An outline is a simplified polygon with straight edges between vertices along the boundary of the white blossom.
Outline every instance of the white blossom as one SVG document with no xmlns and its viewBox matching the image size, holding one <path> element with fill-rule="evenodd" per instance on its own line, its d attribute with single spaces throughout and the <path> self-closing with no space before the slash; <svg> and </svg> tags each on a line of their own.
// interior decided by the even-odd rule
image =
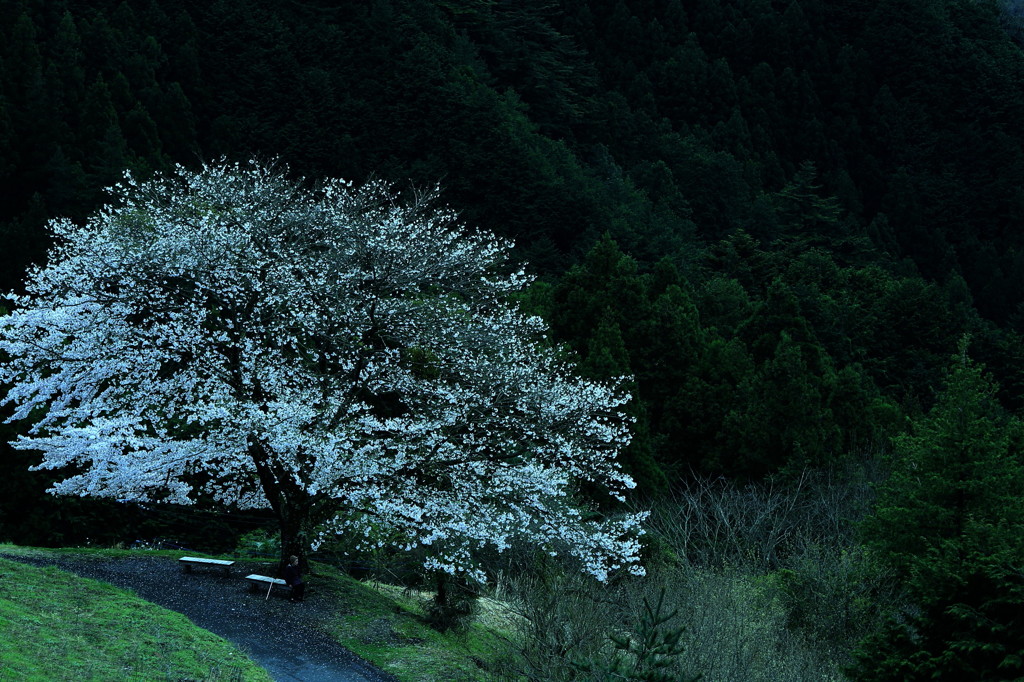
<svg viewBox="0 0 1024 682">
<path fill-rule="evenodd" d="M 53 485 L 52 493 L 187 504 L 207 495 L 227 505 L 275 508 L 281 518 L 298 513 L 314 544 L 333 531 L 394 538 L 400 547 L 436 547 L 427 567 L 484 578 L 472 561 L 473 549 L 487 545 L 503 550 L 522 538 L 553 552 L 572 552 L 600 580 L 618 568 L 638 572 L 640 514 L 591 523 L 570 502 L 580 481 L 603 486 L 620 499 L 633 484 L 614 459 L 630 439 L 620 386 L 583 380 L 549 347 L 544 324 L 507 301 L 531 279 L 508 263 L 510 245 L 482 232 L 465 230 L 447 208 L 431 208 L 428 197 L 405 202 L 387 183 L 329 180 L 313 191 L 289 181 L 278 170 L 249 165 L 212 165 L 140 183 L 130 175 L 110 190 L 111 202 L 82 226 L 60 219 L 49 224 L 56 240 L 47 265 L 30 271 L 24 296 L 9 296 L 12 312 L 0 319 L 0 347 L 10 358 L 0 371 L 17 419 L 32 419 L 31 431 L 14 445 L 42 452 L 41 470 L 74 467 L 75 474 Z"/>
</svg>

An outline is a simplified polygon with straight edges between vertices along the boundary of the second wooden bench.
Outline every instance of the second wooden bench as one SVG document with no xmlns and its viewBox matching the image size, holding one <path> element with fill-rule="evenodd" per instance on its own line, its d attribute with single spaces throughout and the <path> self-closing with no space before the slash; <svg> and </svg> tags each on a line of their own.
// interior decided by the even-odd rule
<svg viewBox="0 0 1024 682">
<path fill-rule="evenodd" d="M 266 589 L 269 593 L 275 586 L 280 587 L 286 587 L 290 590 L 291 589 L 283 579 L 274 578 L 267 576 L 251 574 L 245 578 L 249 583 L 249 589 L 254 592 Z"/>
</svg>

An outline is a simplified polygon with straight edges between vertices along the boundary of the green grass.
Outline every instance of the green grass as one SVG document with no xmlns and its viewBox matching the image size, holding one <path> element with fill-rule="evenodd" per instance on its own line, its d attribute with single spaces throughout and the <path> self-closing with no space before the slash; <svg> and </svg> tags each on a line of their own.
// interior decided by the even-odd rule
<svg viewBox="0 0 1024 682">
<path fill-rule="evenodd" d="M 424 593 L 412 593 L 391 585 L 359 582 L 329 567 L 317 566 L 317 574 L 311 584 L 319 592 L 325 589 L 338 607 L 330 634 L 344 646 L 405 682 L 428 682 L 438 680 L 506 680 L 508 641 L 515 637 L 514 627 L 508 622 L 492 615 L 499 607 L 489 600 L 483 600 L 481 613 L 464 633 L 439 633 L 424 622 L 423 602 L 430 596 Z"/>
<path fill-rule="evenodd" d="M 14 672 L 13 678 L 0 675 L 0 682 L 10 679 L 25 680 L 263 680 L 270 679 L 221 638 L 191 625 L 187 619 L 110 586 L 53 569 L 38 569 L 0 559 L 0 570 L 20 578 L 0 585 L 0 670 Z M 508 642 L 516 637 L 515 621 L 505 615 L 499 603 L 483 598 L 480 615 L 465 633 L 439 633 L 424 623 L 422 603 L 430 596 L 383 584 L 361 582 L 328 565 L 314 562 L 308 579 L 309 593 L 328 601 L 328 621 L 321 626 L 342 645 L 405 682 L 457 680 L 508 680 Z M 177 550 L 131 550 L 92 547 L 47 549 L 0 544 L 0 554 L 45 558 L 61 555 L 82 559 L 108 560 L 143 554 L 175 560 L 184 553 Z M 242 664 L 249 665 L 242 674 L 221 672 Z M 66 670 L 65 677 L 54 676 L 53 670 Z M 239 560 L 239 564 L 258 564 L 267 562 Z"/>
<path fill-rule="evenodd" d="M 238 559 L 234 556 L 203 553 L 190 550 L 170 549 L 127 549 L 119 547 L 106 547 L 92 546 L 82 547 L 48 548 L 31 547 L 4 543 L 0 543 L 0 554 L 10 554 L 30 558 L 52 558 L 56 556 L 71 556 L 77 559 L 85 559 L 94 558 L 98 560 L 143 556 L 150 557 L 163 557 L 177 559 L 184 555 L 200 557 L 224 559 Z"/>
<path fill-rule="evenodd" d="M 54 568 L 38 568 L 0 558 L 0 568 L 6 577 L 0 584 L 0 679 L 30 682 L 133 680 L 160 681 L 209 680 L 269 682 L 270 677 L 229 642 L 195 626 L 186 617 L 135 597 L 131 593 L 97 581 L 82 578 Z"/>
</svg>

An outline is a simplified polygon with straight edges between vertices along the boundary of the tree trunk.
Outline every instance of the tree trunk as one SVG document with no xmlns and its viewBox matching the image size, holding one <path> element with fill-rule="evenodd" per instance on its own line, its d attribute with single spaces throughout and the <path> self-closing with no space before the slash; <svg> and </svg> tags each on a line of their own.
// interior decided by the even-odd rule
<svg viewBox="0 0 1024 682">
<path fill-rule="evenodd" d="M 302 574 L 306 574 L 308 567 L 307 551 L 310 545 L 307 512 L 299 507 L 283 505 L 278 512 L 281 537 L 281 553 L 278 573 L 283 575 L 283 569 L 290 561 L 290 556 L 297 556 L 299 560 L 299 567 Z"/>
<path fill-rule="evenodd" d="M 281 554 L 277 574 L 282 576 L 284 567 L 290 562 L 290 556 L 298 556 L 300 571 L 305 574 L 308 568 L 308 559 L 306 555 L 311 539 L 308 532 L 310 525 L 311 501 L 306 493 L 284 477 L 279 468 L 275 467 L 266 449 L 256 436 L 249 436 L 248 441 L 248 450 L 256 469 L 264 494 L 278 519 L 281 539 Z"/>
</svg>

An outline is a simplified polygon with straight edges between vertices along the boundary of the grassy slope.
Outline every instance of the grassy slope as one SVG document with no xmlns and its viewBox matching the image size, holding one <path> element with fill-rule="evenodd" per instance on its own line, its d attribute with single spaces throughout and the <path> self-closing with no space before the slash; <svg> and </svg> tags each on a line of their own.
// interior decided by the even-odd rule
<svg viewBox="0 0 1024 682">
<path fill-rule="evenodd" d="M 54 568 L 35 568 L 0 558 L 0 569 L 8 578 L 0 582 L 0 679 L 51 682 L 62 680 L 223 680 L 270 681 L 269 676 L 227 641 L 193 625 L 186 617 L 141 600 L 128 592 L 100 582 L 78 577 Z"/>
<path fill-rule="evenodd" d="M 515 637 L 514 627 L 493 616 L 487 607 L 491 600 L 483 600 L 481 612 L 465 633 L 439 633 L 423 622 L 423 605 L 431 595 L 424 593 L 408 593 L 401 588 L 383 584 L 361 583 L 328 568 L 318 567 L 317 590 L 329 590 L 338 609 L 332 636 L 345 646 L 405 682 L 429 682 L 437 680 L 482 680 L 509 679 L 505 674 L 508 667 L 508 642 Z"/>
<path fill-rule="evenodd" d="M 16 667 L 31 679 L 151 679 L 143 675 L 125 674 L 125 666 L 141 661 L 162 665 L 175 657 L 170 652 L 200 651 L 199 657 L 211 664 L 210 670 L 242 657 L 237 652 L 226 658 L 216 658 L 211 642 L 224 640 L 191 625 L 184 617 L 141 601 L 115 588 L 52 569 L 32 569 L 18 564 L 16 569 L 34 577 L 18 586 L 0 584 L 0 669 L 8 668 L 8 656 L 15 666 L 29 666 L 33 660 L 43 661 L 34 667 Z M 481 680 L 508 679 L 504 676 L 506 643 L 515 629 L 506 622 L 488 616 L 487 608 L 465 634 L 437 633 L 422 621 L 422 602 L 428 595 L 404 593 L 401 588 L 359 582 L 329 566 L 315 563 L 309 579 L 309 591 L 331 601 L 333 616 L 328 632 L 346 647 L 405 682 L 444 680 Z M 41 556 L 59 554 L 101 558 L 137 556 L 139 551 L 103 549 L 40 549 L 0 545 L 0 553 Z M 160 668 L 154 670 L 152 679 L 218 679 L 214 673 L 197 674 L 185 671 L 167 677 Z M 120 607 L 96 607 L 98 595 L 118 595 Z M 63 667 L 76 672 L 65 678 L 54 678 L 42 673 Z M 183 640 L 184 625 L 209 640 Z M 180 557 L 181 551 L 146 551 L 146 556 Z M 143 613 L 162 613 L 167 620 L 140 620 Z M 70 643 L 54 647 L 52 642 L 64 639 Z M 10 562 L 0 559 L 5 574 Z M 33 640 L 29 648 L 22 646 L 23 640 Z M 131 621 L 133 630 L 122 627 Z M 267 677 L 243 677 L 261 680 Z"/>
</svg>

